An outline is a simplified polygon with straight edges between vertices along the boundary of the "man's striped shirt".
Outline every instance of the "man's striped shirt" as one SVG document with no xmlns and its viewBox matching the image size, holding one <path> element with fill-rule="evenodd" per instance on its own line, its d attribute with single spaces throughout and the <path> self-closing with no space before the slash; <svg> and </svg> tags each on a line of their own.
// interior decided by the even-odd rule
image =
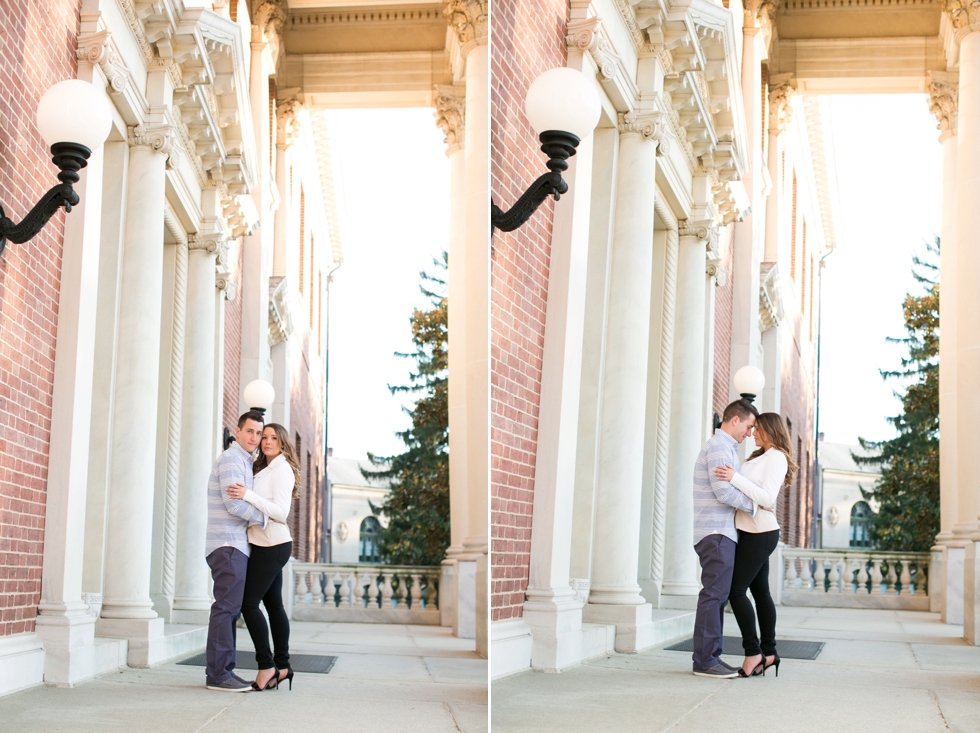
<svg viewBox="0 0 980 733">
<path fill-rule="evenodd" d="M 208 484 L 208 515 L 205 556 L 209 555 L 218 548 L 228 546 L 238 549 L 247 556 L 251 553 L 246 533 L 249 525 L 256 524 L 265 529 L 268 517 L 247 501 L 230 499 L 225 491 L 231 484 L 243 484 L 248 490 L 253 488 L 253 457 L 236 441 L 219 456 L 212 469 Z"/>
<path fill-rule="evenodd" d="M 712 469 L 729 464 L 737 471 L 740 467 L 736 440 L 723 430 L 717 429 L 714 434 L 705 444 L 698 456 L 694 472 L 694 545 L 711 534 L 721 534 L 737 542 L 737 535 L 734 520 L 736 510 L 741 509 L 755 516 L 756 504 L 730 483 L 716 478 Z"/>
</svg>

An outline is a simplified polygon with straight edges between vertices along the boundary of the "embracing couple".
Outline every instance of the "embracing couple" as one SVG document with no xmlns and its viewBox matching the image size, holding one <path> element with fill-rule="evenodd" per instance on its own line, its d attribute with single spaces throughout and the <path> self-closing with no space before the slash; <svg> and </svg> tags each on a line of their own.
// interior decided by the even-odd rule
<svg viewBox="0 0 980 733">
<path fill-rule="evenodd" d="M 288 679 L 291 690 L 293 675 L 288 654 L 289 622 L 282 600 L 282 571 L 291 556 L 292 543 L 286 520 L 293 498 L 298 495 L 299 464 L 286 430 L 275 422 L 265 425 L 263 414 L 250 410 L 239 418 L 234 441 L 218 458 L 209 477 L 206 558 L 212 574 L 214 602 L 211 607 L 206 652 L 206 686 L 211 690 L 234 692 L 271 689 Z M 236 662 L 236 624 L 239 615 L 243 616 L 256 652 L 258 672 L 254 681 L 242 679 L 234 673 Z M 260 601 L 264 604 L 269 620 L 268 627 L 259 608 Z M 269 627 L 271 631 L 275 652 L 270 648 Z"/>
<path fill-rule="evenodd" d="M 769 589 L 769 557 L 779 542 L 779 527 L 773 512 L 779 490 L 790 485 L 798 469 L 791 456 L 789 435 L 782 417 L 776 413 L 759 414 L 752 404 L 740 399 L 725 407 L 721 426 L 706 443 L 697 459 L 694 476 L 694 546 L 700 560 L 702 589 L 699 593 L 694 634 L 693 669 L 695 675 L 721 678 L 748 677 L 762 674 L 775 664 L 777 676 L 780 659 L 776 651 L 776 611 Z M 745 658 L 740 668 L 730 666 L 721 659 L 724 607 L 729 600 L 741 633 Z M 752 431 L 758 448 L 740 468 L 737 447 Z M 746 589 L 751 589 L 756 611 L 746 596 Z M 756 612 L 761 636 L 756 631 Z"/>
</svg>

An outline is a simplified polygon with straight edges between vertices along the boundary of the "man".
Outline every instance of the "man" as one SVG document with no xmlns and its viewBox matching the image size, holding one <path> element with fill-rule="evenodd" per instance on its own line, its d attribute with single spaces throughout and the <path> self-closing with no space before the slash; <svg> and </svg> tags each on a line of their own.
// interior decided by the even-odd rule
<svg viewBox="0 0 980 733">
<path fill-rule="evenodd" d="M 234 443 L 220 455 L 211 472 L 208 485 L 208 516 L 206 546 L 207 561 L 212 573 L 214 602 L 211 607 L 206 652 L 206 683 L 209 690 L 236 692 L 249 692 L 252 684 L 234 674 L 236 658 L 236 623 L 240 614 L 250 550 L 247 538 L 247 527 L 253 523 L 265 527 L 269 518 L 249 503 L 229 498 L 226 491 L 230 485 L 242 485 L 251 490 L 253 482 L 253 454 L 261 441 L 264 419 L 260 412 L 248 411 L 239 418 Z"/>
<path fill-rule="evenodd" d="M 737 508 L 755 515 L 757 505 L 732 485 L 715 477 L 713 468 L 728 465 L 739 468 L 737 446 L 752 433 L 758 412 L 748 401 L 737 400 L 726 407 L 721 426 L 706 443 L 697 458 L 694 473 L 694 546 L 700 560 L 702 589 L 698 598 L 694 633 L 693 670 L 695 675 L 720 678 L 735 678 L 738 671 L 721 660 L 724 610 L 731 587 L 737 538 L 734 520 Z"/>
</svg>

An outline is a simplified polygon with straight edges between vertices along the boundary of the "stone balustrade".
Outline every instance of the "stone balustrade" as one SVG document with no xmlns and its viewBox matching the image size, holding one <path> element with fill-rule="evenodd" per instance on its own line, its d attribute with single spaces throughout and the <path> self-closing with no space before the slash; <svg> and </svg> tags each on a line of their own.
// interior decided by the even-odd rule
<svg viewBox="0 0 980 733">
<path fill-rule="evenodd" d="M 888 552 L 869 550 L 819 550 L 803 548 L 780 547 L 781 552 L 773 556 L 772 561 L 777 561 L 781 570 L 779 581 L 782 605 L 887 609 L 929 611 L 928 585 L 929 553 L 904 552 Z"/>
<path fill-rule="evenodd" d="M 397 566 L 393 565 L 304 563 L 290 562 L 284 572 L 284 587 L 292 589 L 291 618 L 300 621 L 354 622 L 439 625 L 441 620 L 438 604 L 438 593 L 442 566 Z"/>
</svg>

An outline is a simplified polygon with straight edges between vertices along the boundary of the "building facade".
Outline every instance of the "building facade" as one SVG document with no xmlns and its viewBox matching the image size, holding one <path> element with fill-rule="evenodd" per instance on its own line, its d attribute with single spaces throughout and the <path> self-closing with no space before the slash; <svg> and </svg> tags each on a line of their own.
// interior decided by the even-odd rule
<svg viewBox="0 0 980 733">
<path fill-rule="evenodd" d="M 821 513 L 820 541 L 816 546 L 827 549 L 839 549 L 871 547 L 868 530 L 872 516 L 879 508 L 876 499 L 864 499 L 862 492 L 873 489 L 881 474 L 859 465 L 853 460 L 852 453 L 862 456 L 867 454 L 860 446 L 825 442 L 821 441 L 819 448 L 819 457 Z"/>
<path fill-rule="evenodd" d="M 691 472 L 696 455 L 723 406 L 736 397 L 732 375 L 745 364 L 763 370 L 767 385 L 755 404 L 786 416 L 800 475 L 781 495 L 776 510 L 786 544 L 799 547 L 818 542 L 820 519 L 815 434 L 816 364 L 821 272 L 840 237 L 827 95 L 841 93 L 919 93 L 936 116 L 945 156 L 943 210 L 942 523 L 930 575 L 947 618 L 973 643 L 977 626 L 977 491 L 956 477 L 969 435 L 962 413 L 980 394 L 957 375 L 978 373 L 969 346 L 980 338 L 961 259 L 974 232 L 972 200 L 976 129 L 962 117 L 980 90 L 980 21 L 963 3 L 926 1 L 841 7 L 831 2 L 638 2 L 575 0 L 541 7 L 516 0 L 497 5 L 492 48 L 492 195 L 505 210 L 543 168 L 543 159 L 522 108 L 530 80 L 555 65 L 579 69 L 593 82 L 603 108 L 598 125 L 569 161 L 567 194 L 544 204 L 523 228 L 492 239 L 492 673 L 495 677 L 530 667 L 554 671 L 609 650 L 632 651 L 689 632 L 699 584 L 697 560 L 691 545 Z"/>
<path fill-rule="evenodd" d="M 331 456 L 328 461 L 330 479 L 331 519 L 331 563 L 379 563 L 377 536 L 381 528 L 386 527 L 388 523 L 387 517 L 376 515 L 372 507 L 381 507 L 390 489 L 386 481 L 364 479 L 360 469 L 377 470 L 370 462 Z"/>
<path fill-rule="evenodd" d="M 485 196 L 486 130 L 470 124 L 463 161 L 463 118 L 486 97 L 486 8 L 478 3 L 405 7 L 405 13 L 364 13 L 356 1 L 347 9 L 275 0 L 67 0 L 55 3 L 7 3 L 0 11 L 6 25 L 0 59 L 11 93 L 0 108 L 5 166 L 0 192 L 7 216 L 18 221 L 55 180 L 32 112 L 45 89 L 67 77 L 89 81 L 103 93 L 113 116 L 109 140 L 93 154 L 76 187 L 81 202 L 68 214 L 58 213 L 38 237 L 23 245 L 7 244 L 1 272 L 4 472 L 0 486 L 0 694 L 41 682 L 68 685 L 122 665 L 148 666 L 203 647 L 211 595 L 204 556 L 206 482 L 211 466 L 245 408 L 241 389 L 254 378 L 270 381 L 277 393 L 268 418 L 284 425 L 295 440 L 301 468 L 300 491 L 289 518 L 297 560 L 324 561 L 321 538 L 326 526 L 324 423 L 327 283 L 342 259 L 343 221 L 334 205 L 341 181 L 331 162 L 329 110 L 336 107 L 433 106 L 456 158 L 454 250 L 470 250 L 450 270 L 451 287 L 477 294 L 472 301 L 457 300 L 455 339 L 466 345 L 466 328 L 478 329 L 488 310 L 478 286 L 489 279 L 485 231 L 478 212 L 466 217 L 467 201 Z M 446 608 L 461 610 L 464 635 L 488 638 L 477 612 L 486 599 L 477 578 L 486 576 L 486 481 L 478 481 L 481 451 L 471 448 L 474 479 L 466 481 L 466 442 L 453 449 L 460 477 L 453 492 L 454 544 L 441 594 Z M 454 428 L 480 441 L 480 366 L 487 367 L 485 339 L 474 338 L 470 352 L 456 347 Z M 483 231 L 483 249 L 468 241 Z M 465 392 L 467 372 L 476 395 Z"/>
</svg>

